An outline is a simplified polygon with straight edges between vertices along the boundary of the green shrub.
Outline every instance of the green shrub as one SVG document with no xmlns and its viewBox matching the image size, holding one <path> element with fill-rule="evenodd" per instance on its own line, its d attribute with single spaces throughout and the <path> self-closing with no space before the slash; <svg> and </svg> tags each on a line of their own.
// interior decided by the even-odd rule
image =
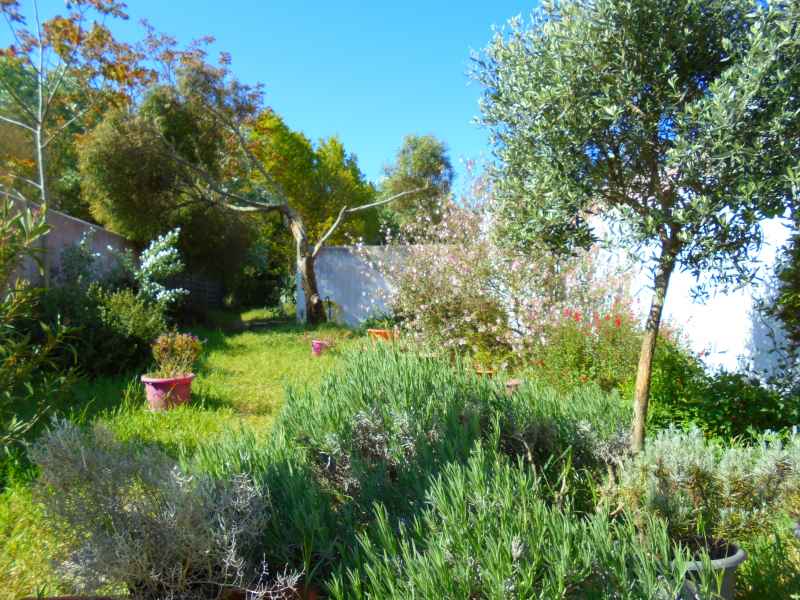
<svg viewBox="0 0 800 600">
<path fill-rule="evenodd" d="M 763 431 L 784 431 L 800 423 L 800 399 L 784 394 L 779 390 L 768 387 L 747 374 L 722 371 L 712 374 L 708 373 L 699 358 L 672 341 L 663 340 L 656 349 L 651 388 L 651 408 L 649 419 L 654 426 L 662 428 L 674 424 L 685 428 L 695 426 L 703 430 L 706 434 L 730 440 L 734 438 L 753 438 Z M 632 383 L 629 389 L 632 398 Z"/>
<path fill-rule="evenodd" d="M 659 433 L 649 441 L 644 451 L 624 463 L 618 472 L 618 481 L 606 489 L 606 499 L 613 504 L 628 508 L 644 519 L 654 515 L 666 519 L 672 539 L 688 541 L 697 536 L 708 536 L 733 542 L 739 542 L 770 530 L 775 519 L 800 507 L 792 505 L 800 496 L 800 439 L 793 437 L 784 445 L 775 434 L 759 438 L 754 445 L 735 444 L 728 446 L 713 440 L 707 440 L 698 428 L 685 433 L 673 428 Z"/>
<path fill-rule="evenodd" d="M 549 489 L 534 473 L 479 449 L 465 465 L 448 465 L 430 487 L 424 512 L 396 529 L 383 506 L 378 506 L 372 534 L 359 536 L 361 554 L 359 565 L 336 578 L 331 588 L 334 599 L 488 598 L 675 598 L 684 586 L 683 552 L 673 547 L 662 524 L 654 520 L 644 534 L 626 520 L 613 521 L 605 511 L 583 517 L 573 512 L 568 505 L 560 507 L 549 502 Z"/>
<path fill-rule="evenodd" d="M 526 370 L 529 375 L 543 380 L 562 391 L 567 391 L 591 381 L 607 391 L 619 389 L 635 375 L 641 342 L 640 328 L 633 314 L 621 307 L 602 315 L 584 315 L 577 311 L 568 310 L 548 326 L 546 335 L 533 356 L 533 364 Z"/>
<path fill-rule="evenodd" d="M 285 564 L 306 572 L 325 573 L 341 563 L 353 564 L 356 534 L 375 521 L 374 504 L 380 503 L 395 524 L 423 509 L 431 482 L 450 464 L 465 464 L 478 442 L 493 445 L 512 460 L 522 460 L 555 481 L 570 464 L 570 481 L 581 484 L 580 468 L 602 468 L 626 453 L 628 410 L 615 395 L 606 395 L 595 387 L 582 388 L 564 397 L 542 384 L 530 383 L 509 397 L 501 383 L 475 377 L 464 365 L 428 359 L 381 344 L 366 352 L 362 347 L 347 354 L 341 368 L 328 374 L 317 389 L 289 389 L 286 403 L 275 424 L 272 438 L 267 444 L 237 432 L 221 442 L 202 447 L 185 461 L 193 468 L 216 477 L 243 472 L 268 489 L 278 518 L 267 526 L 268 563 Z M 589 497 L 585 487 L 574 487 L 581 503 Z"/>
<path fill-rule="evenodd" d="M 52 405 L 55 398 L 70 385 L 70 373 L 58 368 L 55 359 L 59 351 L 65 348 L 65 330 L 58 321 L 51 326 L 43 325 L 36 319 L 39 308 L 40 292 L 15 275 L 20 261 L 25 258 L 38 259 L 39 241 L 49 230 L 44 213 L 19 208 L 6 196 L 0 202 L 0 454 L 4 454 L 9 447 L 20 440 Z M 4 472 L 8 457 L 4 457 L 0 470 Z"/>
<path fill-rule="evenodd" d="M 110 291 L 104 289 L 98 284 L 93 284 L 85 290 L 70 286 L 51 288 L 44 296 L 45 317 L 49 321 L 61 320 L 74 330 L 72 341 L 75 352 L 61 357 L 63 362 L 75 361 L 82 371 L 92 376 L 123 373 L 142 368 L 150 360 L 150 343 L 167 329 L 164 307 L 146 300 L 129 289 Z"/>
</svg>

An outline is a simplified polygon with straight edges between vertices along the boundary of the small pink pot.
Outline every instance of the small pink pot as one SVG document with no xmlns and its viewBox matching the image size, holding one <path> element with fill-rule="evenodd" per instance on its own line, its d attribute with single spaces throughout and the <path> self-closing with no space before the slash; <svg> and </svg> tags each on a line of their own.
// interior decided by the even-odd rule
<svg viewBox="0 0 800 600">
<path fill-rule="evenodd" d="M 312 340 L 311 343 L 312 354 L 315 356 L 320 356 L 324 351 L 330 347 L 330 343 L 326 341 L 322 340 Z"/>
<path fill-rule="evenodd" d="M 146 395 L 148 404 L 151 411 L 158 411 L 167 410 L 175 406 L 183 404 L 188 402 L 191 396 L 191 385 L 195 375 L 191 373 L 182 376 L 169 378 L 157 378 L 144 376 L 140 377 L 145 387 Z"/>
</svg>

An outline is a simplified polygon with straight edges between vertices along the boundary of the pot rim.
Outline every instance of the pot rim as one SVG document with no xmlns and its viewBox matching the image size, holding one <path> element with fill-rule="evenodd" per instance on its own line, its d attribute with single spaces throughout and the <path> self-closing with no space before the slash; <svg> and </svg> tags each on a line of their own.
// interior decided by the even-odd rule
<svg viewBox="0 0 800 600">
<path fill-rule="evenodd" d="M 178 376 L 165 378 L 161 378 L 153 377 L 146 375 L 142 375 L 140 379 L 143 383 L 174 383 L 187 382 L 192 381 L 195 377 L 195 373 L 189 373 Z"/>
<path fill-rule="evenodd" d="M 748 555 L 743 549 L 736 544 L 730 543 L 727 547 L 736 551 L 726 557 L 718 559 L 714 559 L 710 561 L 712 569 L 724 569 L 735 568 L 746 560 Z M 694 571 L 702 569 L 703 565 L 703 560 L 697 561 L 690 561 L 686 563 L 687 571 Z"/>
</svg>

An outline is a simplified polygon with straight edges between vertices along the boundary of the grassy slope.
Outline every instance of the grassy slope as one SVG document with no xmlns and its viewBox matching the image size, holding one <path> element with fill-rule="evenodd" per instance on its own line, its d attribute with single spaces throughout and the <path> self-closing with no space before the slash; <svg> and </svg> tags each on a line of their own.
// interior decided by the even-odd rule
<svg viewBox="0 0 800 600">
<path fill-rule="evenodd" d="M 109 427 L 122 439 L 140 438 L 159 444 L 168 452 L 174 452 L 180 446 L 198 446 L 231 428 L 248 427 L 259 433 L 268 431 L 274 417 L 282 405 L 285 385 L 314 385 L 338 360 L 338 349 L 357 342 L 348 331 L 332 328 L 314 332 L 314 336 L 336 341 L 335 349 L 319 358 L 311 357 L 310 342 L 312 334 L 295 325 L 281 325 L 264 329 L 230 334 L 215 330 L 197 328 L 192 330 L 208 341 L 193 389 L 193 405 L 166 413 L 154 414 L 144 409 L 143 391 L 136 377 L 118 377 L 78 383 L 74 391 L 74 398 L 69 407 L 70 418 L 86 423 L 99 422 Z M 50 594 L 69 591 L 58 589 L 48 560 L 59 552 L 59 548 L 31 497 L 28 474 L 24 474 L 0 495 L 0 598 L 16 598 L 42 591 Z M 243 314 L 244 320 L 263 318 L 262 313 Z"/>
</svg>

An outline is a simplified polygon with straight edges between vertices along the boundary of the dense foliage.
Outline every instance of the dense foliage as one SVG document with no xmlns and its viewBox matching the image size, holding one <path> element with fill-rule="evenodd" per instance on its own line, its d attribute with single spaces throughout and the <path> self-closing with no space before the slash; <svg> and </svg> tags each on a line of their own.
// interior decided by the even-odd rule
<svg viewBox="0 0 800 600">
<path fill-rule="evenodd" d="M 198 108 L 190 104 L 179 102 L 170 88 L 159 87 L 153 90 L 136 113 L 111 111 L 83 140 L 79 149 L 83 193 L 92 210 L 93 217 L 107 228 L 139 243 L 145 243 L 177 227 L 181 228 L 180 250 L 191 269 L 226 280 L 241 267 L 254 235 L 253 226 L 242 216 L 197 198 L 197 191 L 191 183 L 194 174 L 191 163 L 215 173 L 222 168 L 218 156 L 223 136 L 197 114 Z M 173 148 L 181 159 L 172 157 Z"/>
<path fill-rule="evenodd" d="M 475 77 L 486 87 L 482 103 L 483 122 L 492 128 L 499 164 L 496 180 L 507 237 L 521 247 L 542 239 L 561 251 L 588 246 L 598 234 L 590 214 L 605 221 L 618 244 L 635 248 L 653 267 L 654 294 L 647 320 L 637 377 L 633 439 L 637 450 L 643 446 L 653 355 L 670 278 L 676 267 L 704 276 L 699 283 L 740 283 L 753 277 L 751 259 L 761 243 L 761 220 L 781 215 L 797 201 L 797 165 L 800 113 L 796 91 L 800 75 L 797 2 L 764 4 L 754 0 L 627 0 L 543 2 L 529 24 L 515 17 L 476 60 Z"/>
<path fill-rule="evenodd" d="M 643 453 L 624 462 L 619 470 L 617 482 L 612 482 L 607 492 L 609 502 L 631 510 L 645 520 L 655 514 L 665 519 L 672 538 L 687 543 L 699 536 L 738 542 L 745 540 L 755 533 L 769 531 L 776 517 L 798 511 L 797 500 L 800 496 L 800 444 L 795 436 L 785 446 L 776 434 L 760 436 L 755 444 L 745 446 L 736 444 L 726 445 L 706 439 L 697 428 L 686 432 L 670 429 L 657 434 Z"/>
<path fill-rule="evenodd" d="M 59 321 L 49 326 L 36 321 L 40 291 L 18 276 L 17 272 L 23 259 L 38 259 L 39 239 L 49 231 L 44 212 L 17 205 L 6 197 L 0 200 L 0 453 L 5 451 L 36 423 L 50 407 L 69 383 L 69 376 L 56 365 L 57 352 L 67 349 L 66 332 Z"/>
<path fill-rule="evenodd" d="M 421 190 L 402 198 L 383 209 L 383 226 L 399 226 L 418 219 L 420 215 L 426 216 L 436 223 L 441 219 L 441 210 L 450 192 L 454 176 L 454 172 L 446 146 L 442 141 L 431 135 L 409 135 L 404 138 L 393 163 L 385 167 L 381 188 L 383 194 L 390 196 L 411 190 Z"/>
<path fill-rule="evenodd" d="M 116 253 L 116 268 L 106 272 L 101 272 L 97 253 L 93 251 L 92 236 L 88 235 L 62 252 L 61 265 L 43 299 L 44 317 L 47 322 L 64 322 L 74 329 L 74 353 L 62 355 L 62 363 L 75 364 L 87 374 L 96 375 L 128 372 L 143 367 L 150 360 L 150 343 L 168 328 L 169 310 L 186 292 L 166 285 L 166 279 L 182 271 L 183 265 L 176 246 L 179 234 L 177 229 L 155 240 L 136 258 L 129 252 Z"/>
</svg>

